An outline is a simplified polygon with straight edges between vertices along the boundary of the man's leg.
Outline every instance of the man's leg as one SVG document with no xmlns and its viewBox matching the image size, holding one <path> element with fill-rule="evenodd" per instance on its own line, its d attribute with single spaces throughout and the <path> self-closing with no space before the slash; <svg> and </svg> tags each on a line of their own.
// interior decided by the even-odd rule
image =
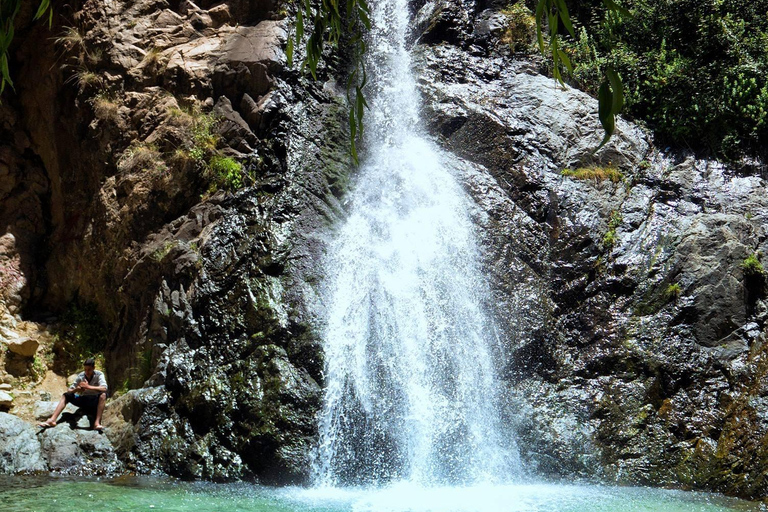
<svg viewBox="0 0 768 512">
<path fill-rule="evenodd" d="M 56 421 L 63 410 L 66 406 L 67 402 L 65 395 L 63 394 L 54 412 L 50 418 L 44 422 L 40 423 L 39 426 L 44 428 L 56 426 Z"/>
<path fill-rule="evenodd" d="M 95 420 L 93 427 L 96 430 L 100 430 L 104 427 L 101 424 L 101 419 L 103 411 L 105 407 L 106 397 L 106 393 L 100 393 L 98 400 L 97 410 Z"/>
</svg>

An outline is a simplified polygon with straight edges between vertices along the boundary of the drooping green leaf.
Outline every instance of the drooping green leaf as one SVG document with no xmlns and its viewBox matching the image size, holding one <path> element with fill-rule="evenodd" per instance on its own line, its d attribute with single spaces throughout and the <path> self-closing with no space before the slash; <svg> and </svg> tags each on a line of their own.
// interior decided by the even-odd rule
<svg viewBox="0 0 768 512">
<path fill-rule="evenodd" d="M 535 17 L 536 21 L 536 27 L 538 44 L 541 52 L 544 53 L 545 51 L 545 45 L 542 28 L 547 2 L 547 0 L 539 0 L 537 5 Z"/>
<path fill-rule="evenodd" d="M 301 9 L 297 10 L 296 29 L 296 38 L 298 43 L 303 38 L 304 32 L 304 28 L 303 13 Z"/>
<path fill-rule="evenodd" d="M 364 113 L 364 107 L 365 103 L 362 91 L 360 87 L 356 87 L 356 101 L 357 119 L 358 127 L 362 126 L 362 121 Z"/>
<path fill-rule="evenodd" d="M 555 0 L 559 16 L 564 26 L 568 31 L 571 36 L 575 38 L 575 32 L 573 28 L 567 8 L 564 0 Z"/>
<path fill-rule="evenodd" d="M 293 66 L 293 59 L 294 47 L 293 38 L 289 38 L 287 42 L 286 49 L 286 53 L 287 67 L 290 68 Z"/>
<path fill-rule="evenodd" d="M 601 124 L 604 130 L 605 134 L 600 144 L 593 152 L 597 151 L 605 145 L 610 139 L 613 134 L 615 127 L 615 116 L 613 110 L 613 93 L 607 80 L 604 80 L 601 85 L 598 92 L 598 116 Z"/>
<path fill-rule="evenodd" d="M 610 83 L 612 91 L 612 112 L 614 116 L 619 114 L 624 104 L 624 91 L 622 82 L 617 72 L 610 66 L 606 68 L 606 75 Z"/>
</svg>

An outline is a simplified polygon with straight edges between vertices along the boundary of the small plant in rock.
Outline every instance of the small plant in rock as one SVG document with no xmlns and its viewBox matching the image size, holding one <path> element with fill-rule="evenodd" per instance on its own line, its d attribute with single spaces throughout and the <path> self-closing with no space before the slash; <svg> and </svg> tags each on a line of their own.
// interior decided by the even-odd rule
<svg viewBox="0 0 768 512">
<path fill-rule="evenodd" d="M 609 180 L 614 183 L 620 182 L 624 179 L 624 175 L 617 168 L 608 166 L 606 167 L 591 166 L 575 169 L 577 170 L 568 169 L 564 169 L 561 173 L 562 176 L 571 177 L 578 180 L 592 180 L 598 182 Z"/>
<path fill-rule="evenodd" d="M 98 119 L 112 122 L 113 124 L 117 124 L 120 120 L 119 109 L 121 105 L 120 103 L 107 95 L 102 93 L 93 98 L 91 102 L 95 114 Z"/>
<path fill-rule="evenodd" d="M 617 228 L 622 224 L 623 219 L 619 211 L 613 211 L 611 214 L 608 225 L 608 230 L 604 236 L 602 242 L 604 248 L 609 249 L 615 245 L 616 241 L 616 232 Z"/>
<path fill-rule="evenodd" d="M 151 258 L 157 262 L 161 262 L 174 248 L 178 246 L 178 241 L 174 240 L 170 240 L 165 242 L 163 246 L 157 249 L 151 254 Z"/>
<path fill-rule="evenodd" d="M 31 372 L 33 379 L 38 380 L 44 378 L 47 371 L 48 371 L 48 367 L 44 358 L 39 355 L 35 355 L 32 362 L 31 368 Z"/>
<path fill-rule="evenodd" d="M 54 39 L 55 43 L 62 48 L 66 53 L 74 50 L 82 52 L 85 52 L 85 42 L 83 34 L 75 27 L 64 27 L 60 36 Z"/>
<path fill-rule="evenodd" d="M 123 153 L 120 157 L 117 165 L 119 170 L 123 172 L 149 172 L 155 174 L 160 174 L 168 170 L 167 166 L 163 158 L 156 145 L 143 142 L 133 142 Z"/>
<path fill-rule="evenodd" d="M 508 45 L 513 52 L 521 51 L 526 52 L 533 50 L 536 36 L 536 20 L 534 15 L 525 5 L 524 1 L 520 1 L 500 11 L 507 19 L 507 24 L 500 38 L 501 42 Z"/>
<path fill-rule="evenodd" d="M 71 83 L 76 85 L 81 93 L 91 87 L 101 88 L 104 84 L 103 80 L 101 76 L 91 71 L 83 65 L 77 67 L 74 73 L 70 77 L 65 80 L 65 83 Z"/>
<path fill-rule="evenodd" d="M 759 259 L 759 253 L 753 253 L 743 260 L 741 267 L 746 277 L 753 277 L 762 276 L 766 273 L 764 268 L 762 264 Z"/>
<path fill-rule="evenodd" d="M 668 301 L 675 301 L 681 296 L 682 290 L 680 283 L 674 283 L 669 285 L 668 285 L 665 291 L 665 296 Z"/>
<path fill-rule="evenodd" d="M 174 158 L 180 160 L 191 160 L 196 162 L 202 167 L 216 153 L 219 137 L 214 131 L 215 126 L 218 120 L 214 114 L 204 112 L 197 106 L 185 108 L 172 107 L 168 111 L 169 121 L 183 131 L 185 140 L 182 146 L 175 151 Z"/>
<path fill-rule="evenodd" d="M 230 157 L 214 156 L 209 163 L 209 170 L 212 181 L 210 192 L 217 189 L 223 189 L 233 191 L 244 187 L 244 174 L 242 165 Z"/>
<path fill-rule="evenodd" d="M 153 74 L 158 74 L 162 72 L 164 66 L 167 66 L 167 59 L 164 59 L 162 55 L 162 49 L 154 46 L 145 53 L 145 54 L 141 64 L 144 68 L 144 69 Z"/>
</svg>

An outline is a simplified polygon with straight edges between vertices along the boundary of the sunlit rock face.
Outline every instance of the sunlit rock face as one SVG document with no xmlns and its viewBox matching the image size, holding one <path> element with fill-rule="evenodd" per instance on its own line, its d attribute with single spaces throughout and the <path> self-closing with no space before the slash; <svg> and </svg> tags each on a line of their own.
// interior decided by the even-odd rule
<svg viewBox="0 0 768 512">
<path fill-rule="evenodd" d="M 308 479 L 324 382 L 321 332 L 328 314 L 320 289 L 330 273 L 325 253 L 350 210 L 348 184 L 357 177 L 346 150 L 343 62 L 321 68 L 317 83 L 286 67 L 283 50 L 292 20 L 269 2 L 84 2 L 74 8 L 83 43 L 54 39 L 46 27 L 30 24 L 32 5 L 25 3 L 13 49 L 17 94 L 5 97 L 0 108 L 0 279 L 0 335 L 18 338 L 23 321 L 54 318 L 74 301 L 94 305 L 110 334 L 104 353 L 111 384 L 140 388 L 117 399 L 106 417 L 116 452 L 129 469 L 221 480 L 254 476 L 273 483 Z M 499 41 L 504 5 L 492 2 L 414 2 L 407 41 L 418 89 L 417 116 L 427 144 L 439 146 L 468 196 L 468 214 L 479 240 L 477 262 L 490 287 L 489 312 L 503 346 L 498 386 L 504 404 L 502 419 L 518 440 L 522 465 L 535 474 L 689 486 L 753 497 L 766 497 L 765 354 L 765 284 L 761 275 L 747 275 L 741 265 L 750 253 L 767 252 L 768 198 L 765 179 L 692 158 L 659 154 L 648 136 L 624 121 L 609 145 L 592 155 L 601 138 L 594 101 L 539 74 L 540 60 L 512 54 Z M 251 177 L 240 192 L 209 191 L 210 180 L 193 162 L 181 165 L 171 158 L 189 136 L 189 112 L 215 112 L 218 150 L 243 162 Z M 624 178 L 614 181 L 562 176 L 562 169 L 617 167 Z M 59 35 L 70 22 L 57 18 L 51 32 Z"/>
</svg>

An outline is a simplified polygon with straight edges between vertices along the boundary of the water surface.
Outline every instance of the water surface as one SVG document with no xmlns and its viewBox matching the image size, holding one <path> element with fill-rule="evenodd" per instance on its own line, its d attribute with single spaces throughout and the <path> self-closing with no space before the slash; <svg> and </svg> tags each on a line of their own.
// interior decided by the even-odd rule
<svg viewBox="0 0 768 512">
<path fill-rule="evenodd" d="M 0 509 L 4 512 L 129 512 L 148 511 L 191 512 L 358 512 L 698 512 L 765 511 L 765 507 L 759 504 L 708 494 L 652 489 L 540 484 L 528 485 L 480 485 L 465 487 L 420 487 L 409 484 L 395 484 L 381 488 L 275 488 L 244 484 L 220 484 L 180 482 L 167 479 L 139 478 L 124 478 L 112 480 L 91 480 L 41 477 L 1 477 L 0 482 Z"/>
</svg>

